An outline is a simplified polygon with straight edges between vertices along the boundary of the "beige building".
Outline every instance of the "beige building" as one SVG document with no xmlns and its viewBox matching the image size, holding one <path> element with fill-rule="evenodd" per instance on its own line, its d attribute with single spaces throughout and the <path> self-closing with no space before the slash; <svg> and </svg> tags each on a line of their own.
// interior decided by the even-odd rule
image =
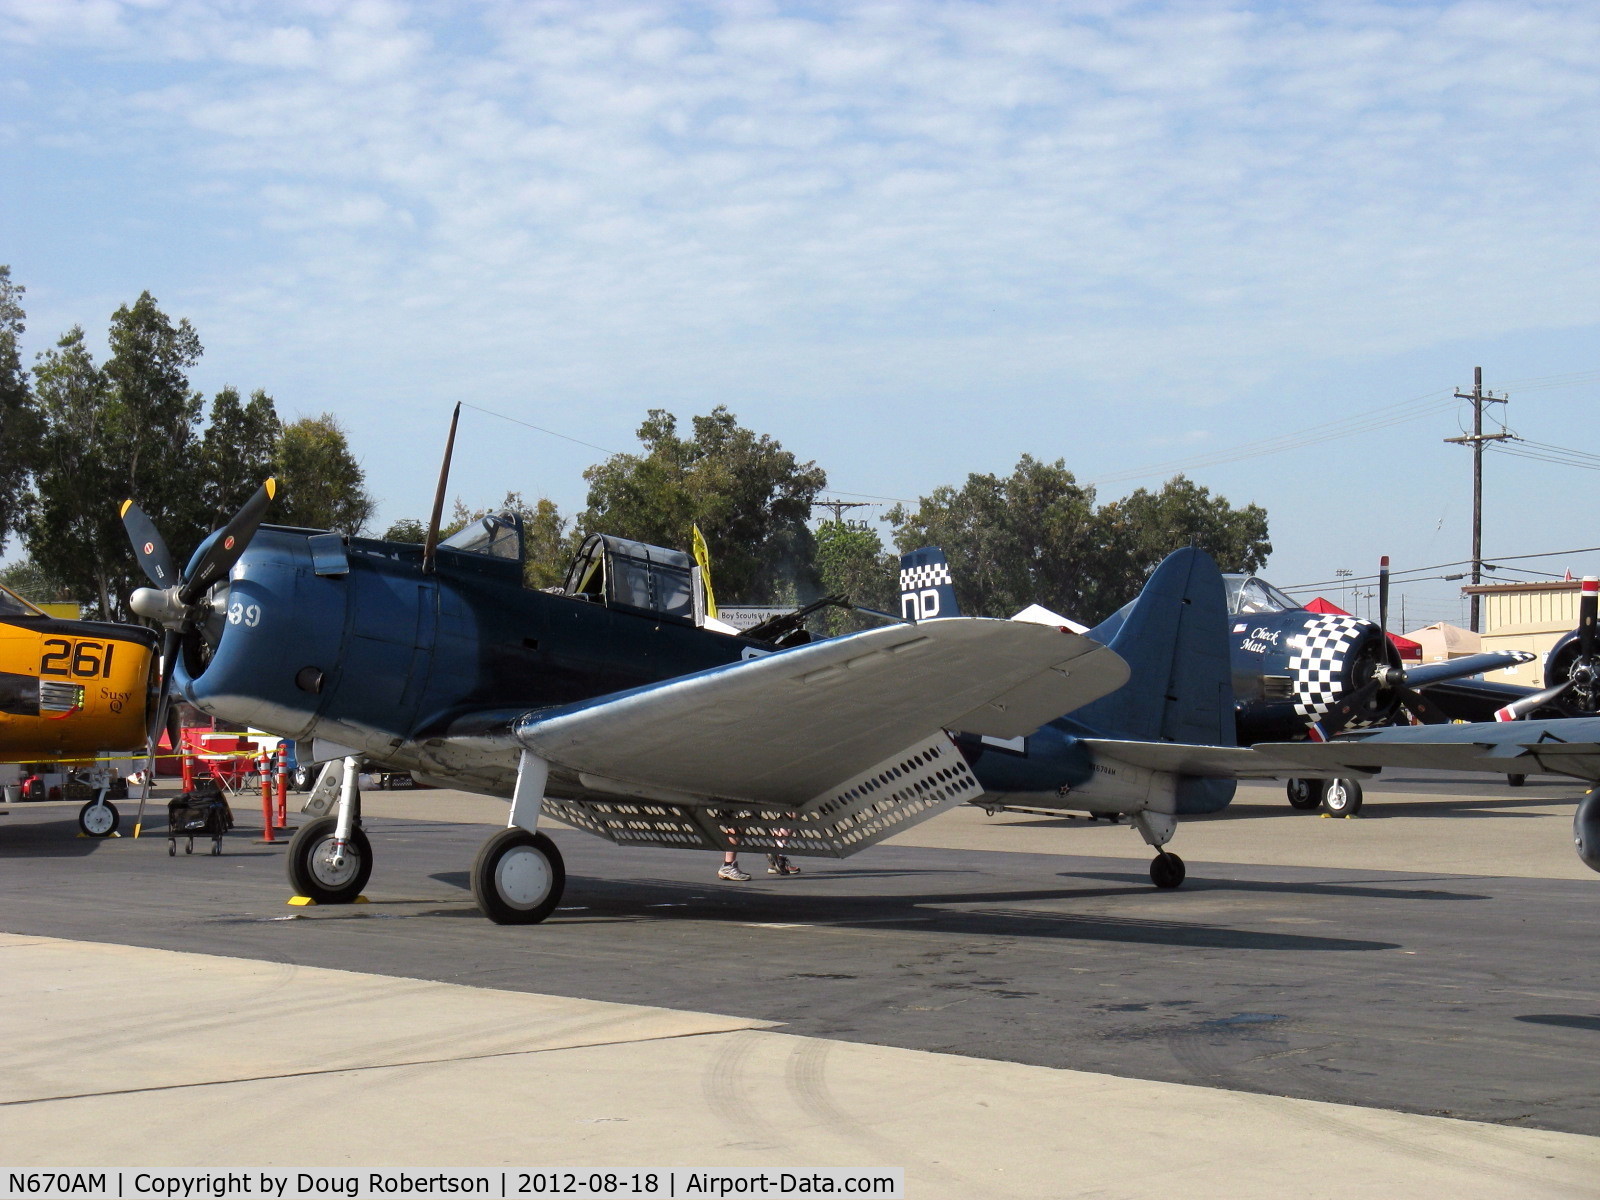
<svg viewBox="0 0 1600 1200">
<path fill-rule="evenodd" d="M 1562 580 L 1542 582 L 1476 585 L 1462 588 L 1464 594 L 1480 596 L 1481 644 L 1483 650 L 1527 650 L 1538 654 L 1538 659 L 1523 665 L 1485 674 L 1487 680 L 1531 686 L 1543 686 L 1545 657 L 1559 639 L 1577 626 L 1581 580 Z"/>
</svg>

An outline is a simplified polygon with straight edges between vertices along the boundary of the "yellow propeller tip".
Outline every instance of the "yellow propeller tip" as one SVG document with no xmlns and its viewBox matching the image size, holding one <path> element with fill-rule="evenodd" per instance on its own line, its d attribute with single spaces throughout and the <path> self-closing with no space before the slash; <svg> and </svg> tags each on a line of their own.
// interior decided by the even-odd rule
<svg viewBox="0 0 1600 1200">
<path fill-rule="evenodd" d="M 276 488 L 276 482 L 275 478 L 269 478 L 264 485 L 269 499 L 275 498 Z"/>
<path fill-rule="evenodd" d="M 130 508 L 132 507 L 134 502 L 130 499 L 124 501 L 119 510 L 119 517 L 125 517 Z"/>
</svg>

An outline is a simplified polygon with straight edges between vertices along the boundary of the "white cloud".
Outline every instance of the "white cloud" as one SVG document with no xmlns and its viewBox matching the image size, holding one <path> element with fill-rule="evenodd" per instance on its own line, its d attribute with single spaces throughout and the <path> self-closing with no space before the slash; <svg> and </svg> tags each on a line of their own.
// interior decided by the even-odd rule
<svg viewBox="0 0 1600 1200">
<path fill-rule="evenodd" d="M 622 437 L 646 405 L 673 398 L 811 404 L 876 396 L 884 420 L 911 419 L 933 395 L 999 416 L 1047 392 L 1086 391 L 1139 405 L 1222 400 L 1301 363 L 1597 320 L 1594 129 L 1600 20 L 1586 5 L 1518 3 L 1227 5 L 880 4 L 813 12 L 777 4 L 199 5 L 42 4 L 0 0 L 0 36 L 40 56 L 12 136 L 142 165 L 147 191 L 129 200 L 158 208 L 178 195 L 230 230 L 226 249 L 183 286 L 210 306 L 208 341 L 268 360 L 287 342 L 303 363 L 339 343 L 337 388 L 359 405 L 365 388 L 418 403 L 446 361 L 453 386 L 564 404 L 579 436 Z M 621 417 L 571 405 L 595 395 L 620 398 Z"/>
</svg>

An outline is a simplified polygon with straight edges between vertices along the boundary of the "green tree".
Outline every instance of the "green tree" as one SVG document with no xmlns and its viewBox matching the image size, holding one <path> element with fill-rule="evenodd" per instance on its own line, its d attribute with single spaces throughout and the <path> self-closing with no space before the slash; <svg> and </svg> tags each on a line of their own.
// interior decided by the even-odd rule
<svg viewBox="0 0 1600 1200">
<path fill-rule="evenodd" d="M 950 561 L 958 600 L 968 615 L 1008 616 L 1036 601 L 1074 616 L 1086 608 L 1093 582 L 1086 569 L 1094 566 L 1096 536 L 1093 489 L 1079 485 L 1060 459 L 1049 465 L 1024 454 L 1010 477 L 973 473 L 959 490 L 945 484 L 923 499 L 914 513 L 898 505 L 886 515 L 895 528 L 895 542 L 902 552 L 926 545 L 941 545 Z"/>
<path fill-rule="evenodd" d="M 582 532 L 602 532 L 684 550 L 690 545 L 692 525 L 699 525 L 710 549 L 713 584 L 720 603 L 770 604 L 816 595 L 820 584 L 814 563 L 814 541 L 807 524 L 812 504 L 826 483 L 825 472 L 812 462 L 800 463 L 774 439 L 742 427 L 726 408 L 718 405 L 709 415 L 694 417 L 692 437 L 680 437 L 675 416 L 661 409 L 651 410 L 638 432 L 644 453 L 615 455 L 585 471 L 589 503 L 578 524 Z"/>
<path fill-rule="evenodd" d="M 422 544 L 426 542 L 427 524 L 414 518 L 402 518 L 392 523 L 380 536 L 380 540 L 417 544 Z"/>
<path fill-rule="evenodd" d="M 36 503 L 27 525 L 26 544 L 29 555 L 43 570 L 97 601 L 102 617 L 121 617 L 131 588 L 140 582 L 117 515 L 122 501 L 134 497 L 163 532 L 172 552 L 181 563 L 205 533 L 196 496 L 193 448 L 202 405 L 200 394 L 190 392 L 186 372 L 201 357 L 202 345 L 186 319 L 173 324 L 148 292 L 113 313 L 109 331 L 111 356 L 97 368 L 77 326 L 35 364 L 36 398 L 42 423 L 34 467 Z"/>
<path fill-rule="evenodd" d="M 111 391 L 105 423 L 109 451 L 108 464 L 124 497 L 134 497 L 164 532 L 175 554 L 186 555 L 207 532 L 195 498 L 194 445 L 203 407 L 202 395 L 189 389 L 187 371 L 199 361 L 203 351 L 199 337 L 185 318 L 174 325 L 147 290 L 133 304 L 120 307 L 113 315 L 109 332 L 110 355 L 103 368 Z"/>
<path fill-rule="evenodd" d="M 830 520 L 822 523 L 815 532 L 816 565 L 824 594 L 845 594 L 855 604 L 894 613 L 899 611 L 898 597 L 897 562 L 886 553 L 879 534 L 864 522 Z M 880 624 L 870 618 L 831 609 L 825 619 L 828 635 L 834 635 Z"/>
<path fill-rule="evenodd" d="M 272 520 L 277 523 L 335 531 L 351 535 L 358 534 L 373 514 L 375 503 L 365 489 L 364 472 L 350 450 L 346 434 L 332 413 L 313 418 L 304 418 L 283 427 L 274 456 L 274 468 L 280 487 Z"/>
<path fill-rule="evenodd" d="M 119 474 L 114 468 L 114 446 L 106 430 L 111 390 L 109 380 L 86 349 L 82 327 L 74 327 L 50 350 L 42 354 L 34 368 L 36 398 L 44 426 L 33 460 L 38 493 L 24 532 L 29 558 L 46 576 L 68 584 L 78 599 L 96 598 L 102 618 L 116 615 L 114 565 L 129 559 L 112 497 L 116 494 Z"/>
<path fill-rule="evenodd" d="M 25 328 L 25 314 L 21 301 L 25 288 L 11 280 L 9 265 L 0 265 L 0 549 L 10 534 L 21 530 L 28 499 L 27 485 L 31 472 L 29 457 L 40 435 L 39 420 L 28 377 L 21 360 L 20 338 Z"/>
<path fill-rule="evenodd" d="M 1166 553 L 1193 542 L 1213 553 L 1224 570 L 1254 570 L 1270 555 L 1266 511 L 1255 504 L 1238 509 L 1179 475 L 1154 494 L 1143 489 L 1096 510 L 1093 489 L 1079 485 L 1061 460 L 1046 465 L 1025 454 L 1009 478 L 972 474 L 960 490 L 944 485 L 922 499 L 915 513 L 898 506 L 888 514 L 902 552 L 930 544 L 941 546 L 950 560 L 958 599 L 967 614 L 1006 617 L 1035 601 L 1085 623 L 1095 623 L 1132 598 Z"/>
<path fill-rule="evenodd" d="M 273 472 L 276 446 L 283 432 L 272 398 L 259 388 L 245 404 L 232 386 L 221 389 L 212 400 L 208 423 L 199 444 L 197 494 L 199 523 L 207 531 L 225 524 Z M 269 511 L 268 520 L 279 520 L 278 514 Z"/>
<path fill-rule="evenodd" d="M 1266 509 L 1252 503 L 1236 510 L 1224 498 L 1178 474 L 1154 493 L 1141 488 L 1101 509 L 1102 540 L 1108 551 L 1099 579 L 1104 598 L 1113 608 L 1133 597 L 1157 562 L 1173 550 L 1192 543 L 1210 553 L 1224 572 L 1254 572 L 1262 567 L 1272 552 Z"/>
<path fill-rule="evenodd" d="M 23 559 L 0 569 L 0 584 L 23 598 L 38 604 L 78 600 L 72 588 L 48 574 L 30 559 Z"/>
</svg>

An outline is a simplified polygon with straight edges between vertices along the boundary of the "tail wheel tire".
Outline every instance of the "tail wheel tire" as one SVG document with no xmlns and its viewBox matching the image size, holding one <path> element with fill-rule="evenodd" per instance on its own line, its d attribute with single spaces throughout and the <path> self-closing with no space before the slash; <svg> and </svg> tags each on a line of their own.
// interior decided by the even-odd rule
<svg viewBox="0 0 1600 1200">
<path fill-rule="evenodd" d="M 1175 889 L 1183 883 L 1186 876 L 1186 869 L 1182 859 L 1174 853 L 1163 851 L 1151 862 L 1150 873 L 1152 881 L 1159 889 Z"/>
<path fill-rule="evenodd" d="M 1286 791 L 1289 804 L 1297 810 L 1313 810 L 1319 807 L 1322 801 L 1323 780 L 1296 778 L 1289 780 L 1286 786 Z"/>
<path fill-rule="evenodd" d="M 305 792 L 311 790 L 315 782 L 316 772 L 312 767 L 295 767 L 291 773 L 291 783 L 294 790 L 298 792 Z"/>
<path fill-rule="evenodd" d="M 120 814 L 113 804 L 90 801 L 81 808 L 78 814 L 78 824 L 81 832 L 86 836 L 94 838 L 102 838 L 109 837 L 117 831 L 120 823 Z"/>
<path fill-rule="evenodd" d="M 300 827 L 290 842 L 286 866 L 289 881 L 296 895 L 305 896 L 320 904 L 344 904 L 353 902 L 359 897 L 370 876 L 372 868 L 372 851 L 366 834 L 359 828 L 354 829 L 344 851 L 341 862 L 335 863 L 334 844 L 338 818 L 330 816 L 316 819 Z"/>
<path fill-rule="evenodd" d="M 564 863 L 557 847 L 546 835 L 512 827 L 495 834 L 482 847 L 472 868 L 471 883 L 475 900 L 488 918 L 498 924 L 531 924 L 543 921 L 555 910 L 564 889 L 565 879 Z"/>
<path fill-rule="evenodd" d="M 1360 811 L 1363 801 L 1363 792 L 1360 783 L 1353 779 L 1340 778 L 1329 781 L 1321 801 L 1324 811 L 1334 816 L 1353 816 Z"/>
</svg>

